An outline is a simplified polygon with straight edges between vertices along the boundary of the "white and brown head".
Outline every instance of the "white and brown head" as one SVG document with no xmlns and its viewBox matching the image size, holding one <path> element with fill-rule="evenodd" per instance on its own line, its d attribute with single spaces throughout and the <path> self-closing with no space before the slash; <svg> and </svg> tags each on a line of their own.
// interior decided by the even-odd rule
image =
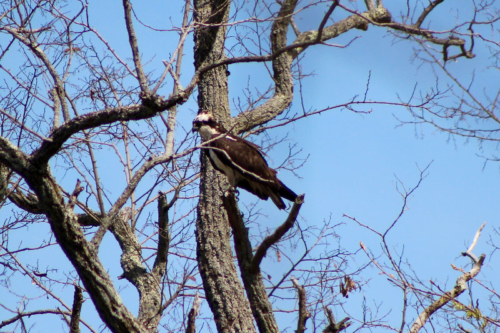
<svg viewBox="0 0 500 333">
<path fill-rule="evenodd" d="M 192 131 L 200 133 L 200 134 L 204 140 L 209 140 L 213 134 L 218 134 L 225 133 L 225 131 L 219 123 L 215 119 L 213 115 L 205 111 L 199 113 L 195 120 L 194 118 Z"/>
</svg>

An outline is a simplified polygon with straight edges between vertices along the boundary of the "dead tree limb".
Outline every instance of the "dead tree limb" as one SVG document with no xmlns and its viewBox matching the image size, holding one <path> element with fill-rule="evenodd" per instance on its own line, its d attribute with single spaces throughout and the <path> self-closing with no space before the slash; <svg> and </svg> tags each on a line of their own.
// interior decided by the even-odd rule
<svg viewBox="0 0 500 333">
<path fill-rule="evenodd" d="M 477 232 L 472 244 L 467 252 L 468 255 L 474 263 L 474 265 L 470 271 L 466 272 L 458 278 L 454 287 L 445 293 L 430 305 L 423 310 L 413 324 L 409 332 L 412 333 L 418 333 L 431 316 L 449 302 L 453 300 L 467 290 L 467 282 L 476 277 L 479 273 L 482 267 L 485 258 L 485 254 L 481 255 L 478 260 L 474 260 L 475 256 L 470 255 L 469 251 L 472 251 L 484 225 L 484 223 Z"/>
<path fill-rule="evenodd" d="M 307 309 L 306 302 L 306 292 L 304 287 L 300 285 L 298 281 L 295 277 L 291 276 L 291 280 L 298 293 L 299 305 L 299 314 L 296 333 L 301 333 L 305 332 L 306 328 L 305 326 L 306 322 L 311 316 L 311 315 Z"/>
<path fill-rule="evenodd" d="M 326 307 L 324 309 L 326 313 L 326 314 L 329 324 L 323 331 L 323 333 L 337 333 L 342 331 L 349 327 L 352 323 L 350 321 L 349 323 L 350 317 L 347 317 L 337 323 L 335 320 L 333 313 L 330 308 Z"/>
</svg>

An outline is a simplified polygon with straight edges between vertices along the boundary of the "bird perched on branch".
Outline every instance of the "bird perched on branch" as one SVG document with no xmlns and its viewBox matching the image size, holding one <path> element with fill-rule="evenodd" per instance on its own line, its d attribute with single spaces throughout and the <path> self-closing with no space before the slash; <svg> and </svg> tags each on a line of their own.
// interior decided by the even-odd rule
<svg viewBox="0 0 500 333">
<path fill-rule="evenodd" d="M 193 120 L 193 132 L 199 132 L 204 141 L 214 140 L 207 144 L 209 158 L 214 168 L 226 175 L 230 184 L 234 188 L 239 187 L 257 196 L 262 200 L 266 200 L 270 197 L 276 206 L 280 209 L 287 208 L 282 198 L 292 201 L 296 201 L 297 195 L 277 178 L 275 170 L 269 167 L 260 150 L 260 147 L 251 142 L 229 133 L 216 121 L 212 114 L 206 112 L 202 112 Z"/>
</svg>

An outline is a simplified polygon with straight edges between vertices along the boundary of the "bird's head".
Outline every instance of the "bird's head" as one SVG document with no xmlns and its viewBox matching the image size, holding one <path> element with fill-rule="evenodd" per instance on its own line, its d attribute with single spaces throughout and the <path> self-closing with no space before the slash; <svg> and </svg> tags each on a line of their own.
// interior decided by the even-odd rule
<svg viewBox="0 0 500 333">
<path fill-rule="evenodd" d="M 199 132 L 203 139 L 208 140 L 212 137 L 210 136 L 216 134 L 220 134 L 223 132 L 219 129 L 220 125 L 216 121 L 212 114 L 204 111 L 199 113 L 195 120 L 194 118 L 192 132 Z"/>
</svg>

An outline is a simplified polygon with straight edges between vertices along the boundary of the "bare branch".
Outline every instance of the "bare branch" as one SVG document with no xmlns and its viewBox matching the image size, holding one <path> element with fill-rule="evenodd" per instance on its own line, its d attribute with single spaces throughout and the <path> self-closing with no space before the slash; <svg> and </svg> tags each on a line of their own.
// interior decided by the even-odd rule
<svg viewBox="0 0 500 333">
<path fill-rule="evenodd" d="M 70 316 L 72 312 L 68 311 L 63 311 L 59 309 L 48 309 L 46 310 L 38 310 L 27 312 L 18 313 L 17 315 L 13 317 L 0 322 L 0 328 L 2 328 L 15 322 L 19 320 L 24 317 L 28 317 L 32 316 L 37 315 L 51 314 L 62 315 L 62 314 Z"/>
<path fill-rule="evenodd" d="M 364 0 L 366 6 L 368 11 L 374 11 L 376 9 L 375 6 L 374 0 Z"/>
<path fill-rule="evenodd" d="M 75 188 L 73 192 L 70 197 L 67 205 L 69 209 L 73 210 L 75 205 L 76 204 L 78 195 L 84 190 L 83 186 L 81 186 L 81 182 L 78 178 L 76 183 Z"/>
<path fill-rule="evenodd" d="M 228 216 L 229 223 L 233 231 L 234 243 L 241 274 L 253 314 L 260 332 L 279 333 L 279 329 L 275 318 L 272 314 L 272 305 L 267 294 L 265 285 L 264 285 L 260 268 L 253 269 L 252 264 L 253 257 L 252 252 L 252 247 L 250 242 L 248 230 L 245 225 L 238 207 L 234 193 L 232 193 L 228 196 L 224 195 L 222 199 L 223 204 Z"/>
<path fill-rule="evenodd" d="M 43 141 L 52 141 L 51 139 L 44 136 L 40 134 L 28 127 L 23 123 L 19 121 L 14 117 L 2 109 L 0 107 L 0 112 L 7 117 L 13 122 L 20 126 L 21 129 L 25 130 L 34 135 Z"/>
<path fill-rule="evenodd" d="M 470 271 L 465 273 L 458 278 L 454 287 L 450 290 L 445 293 L 430 305 L 425 308 L 424 310 L 415 321 L 410 329 L 410 333 L 418 333 L 425 324 L 431 316 L 449 302 L 453 300 L 464 292 L 467 288 L 467 282 L 476 277 L 479 273 L 482 267 L 484 260 L 486 256 L 483 253 L 471 269 Z M 478 235 L 484 226 L 484 222 L 478 231 L 474 240 L 472 244 L 475 245 Z"/>
<path fill-rule="evenodd" d="M 350 318 L 348 317 L 344 318 L 344 319 L 337 323 L 334 317 L 333 313 L 331 309 L 327 307 L 324 307 L 324 310 L 326 313 L 329 324 L 322 332 L 325 333 L 338 333 L 347 328 L 353 323 L 349 322 Z"/>
<path fill-rule="evenodd" d="M 299 300 L 299 312 L 296 333 L 301 333 L 305 332 L 306 328 L 306 321 L 312 316 L 307 309 L 306 302 L 306 292 L 304 287 L 300 285 L 298 281 L 295 277 L 291 276 L 290 278 L 293 284 L 297 291 Z"/>
<path fill-rule="evenodd" d="M 277 228 L 274 233 L 266 237 L 258 247 L 252 260 L 251 264 L 251 268 L 253 271 L 257 271 L 263 258 L 266 254 L 269 248 L 281 239 L 281 238 L 286 232 L 292 228 L 294 224 L 304 200 L 304 194 L 300 194 L 297 198 L 294 203 L 292 208 L 287 218 L 284 223 Z"/>
<path fill-rule="evenodd" d="M 199 309 L 201 302 L 198 292 L 196 292 L 192 307 L 188 315 L 188 322 L 187 324 L 186 333 L 196 333 L 196 324 L 195 322 L 197 314 L 198 316 Z"/>
<path fill-rule="evenodd" d="M 53 64 L 46 55 L 40 47 L 34 36 L 33 32 L 27 32 L 32 38 L 24 37 L 26 31 L 20 31 L 4 26 L 3 29 L 9 33 L 15 38 L 28 47 L 33 53 L 36 56 L 40 59 L 49 72 L 54 82 L 55 86 L 55 92 L 58 96 L 62 107 L 63 115 L 65 121 L 69 121 L 70 117 L 69 112 L 68 105 L 65 98 L 65 91 L 63 82 L 60 77 L 56 69 Z"/>
<path fill-rule="evenodd" d="M 83 297 L 82 290 L 79 286 L 75 285 L 74 299 L 73 304 L 71 315 L 70 329 L 70 333 L 79 333 L 80 331 L 79 324 L 80 320 L 80 316 L 82 305 L 84 301 Z"/>
<path fill-rule="evenodd" d="M 337 6 L 339 2 L 339 0 L 334 0 L 332 4 L 327 12 L 324 16 L 317 31 L 317 42 L 320 42 L 322 38 L 323 32 L 323 30 L 329 18 Z M 365 0 L 369 2 L 374 0 Z"/>
<path fill-rule="evenodd" d="M 462 253 L 463 256 L 469 256 L 476 264 L 478 261 L 478 260 L 476 256 L 472 252 L 477 243 L 478 240 L 481 234 L 482 229 L 483 229 L 486 224 L 486 222 L 483 222 L 483 223 L 476 233 L 472 242 L 470 246 L 467 251 Z"/>
<path fill-rule="evenodd" d="M 132 5 L 129 0 L 123 0 L 123 4 L 125 15 L 125 20 L 126 26 L 128 33 L 129 39 L 129 43 L 132 51 L 134 63 L 141 90 L 146 97 L 150 92 L 146 76 L 144 72 L 140 57 L 137 38 L 133 25 L 131 12 L 132 10 Z"/>
<path fill-rule="evenodd" d="M 176 191 L 172 200 L 171 204 L 168 204 L 164 193 L 160 192 L 158 200 L 158 249 L 156 258 L 154 264 L 153 269 L 153 273 L 156 275 L 158 280 L 164 275 L 167 264 L 167 258 L 171 237 L 169 230 L 169 216 L 168 218 L 169 209 L 178 197 L 178 191 Z"/>
<path fill-rule="evenodd" d="M 415 27 L 420 28 L 423 22 L 430 12 L 438 5 L 444 1 L 445 0 L 435 0 L 431 2 L 430 2 L 428 6 L 424 8 L 424 9 L 421 14 L 417 20 L 414 25 Z"/>
</svg>

